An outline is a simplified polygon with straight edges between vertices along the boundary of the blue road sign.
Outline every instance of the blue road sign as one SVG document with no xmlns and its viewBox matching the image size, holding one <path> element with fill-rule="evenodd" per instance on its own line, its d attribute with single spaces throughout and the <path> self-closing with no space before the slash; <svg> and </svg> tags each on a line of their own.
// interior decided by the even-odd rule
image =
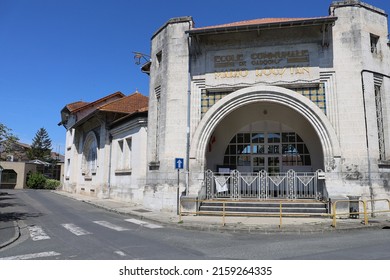
<svg viewBox="0 0 390 280">
<path fill-rule="evenodd" d="M 182 158 L 175 158 L 175 169 L 183 169 L 184 167 L 184 159 Z"/>
</svg>

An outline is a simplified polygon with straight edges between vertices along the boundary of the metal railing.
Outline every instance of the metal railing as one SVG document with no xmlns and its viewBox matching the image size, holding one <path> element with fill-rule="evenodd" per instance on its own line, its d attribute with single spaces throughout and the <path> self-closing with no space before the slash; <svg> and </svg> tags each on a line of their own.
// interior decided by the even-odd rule
<svg viewBox="0 0 390 280">
<path fill-rule="evenodd" d="M 264 200 L 276 198 L 283 199 L 293 199 L 308 198 L 321 200 L 325 191 L 324 188 L 324 173 L 321 169 L 314 172 L 297 172 L 290 170 L 284 173 L 269 173 L 263 170 L 257 173 L 244 173 L 234 170 L 227 174 L 219 173 L 208 170 L 205 173 L 206 199 L 211 199 L 220 198 L 238 200 L 238 199 L 253 198 Z"/>
<path fill-rule="evenodd" d="M 219 203 L 222 203 L 222 211 L 201 211 L 197 210 L 191 211 L 183 211 L 182 203 L 180 203 L 179 212 L 179 223 L 183 223 L 183 215 L 204 215 L 217 216 L 221 216 L 222 220 L 222 226 L 226 225 L 226 216 L 247 217 L 275 217 L 279 218 L 279 228 L 281 228 L 283 223 L 283 217 L 310 217 L 314 214 L 302 213 L 285 213 L 283 210 L 283 201 L 279 201 L 279 212 L 269 213 L 265 213 L 261 212 L 257 213 L 238 213 L 230 212 L 226 211 L 226 204 L 233 202 L 230 200 L 218 200 Z M 193 202 L 197 205 L 203 202 L 207 202 L 209 200 L 193 199 L 185 199 L 184 202 Z M 314 216 L 328 217 L 331 215 L 329 214 L 317 214 Z"/>
<path fill-rule="evenodd" d="M 359 217 L 360 214 L 364 215 L 364 225 L 368 225 L 369 220 L 368 219 L 368 215 L 372 214 L 381 213 L 390 213 L 390 200 L 388 199 L 371 199 L 367 200 L 358 199 L 354 200 L 339 200 L 335 201 L 332 205 L 332 227 L 336 228 L 337 223 L 336 221 L 338 216 L 346 215 L 349 216 Z M 353 202 L 359 204 L 359 210 L 337 213 L 337 204 L 340 203 L 347 203 L 345 202 L 349 203 Z M 374 202 L 378 202 L 381 201 L 385 201 L 388 203 L 389 209 L 387 210 L 382 210 L 368 211 L 367 207 L 367 203 L 369 202 L 373 203 Z M 363 207 L 363 211 L 360 211 L 360 205 L 361 203 Z"/>
</svg>

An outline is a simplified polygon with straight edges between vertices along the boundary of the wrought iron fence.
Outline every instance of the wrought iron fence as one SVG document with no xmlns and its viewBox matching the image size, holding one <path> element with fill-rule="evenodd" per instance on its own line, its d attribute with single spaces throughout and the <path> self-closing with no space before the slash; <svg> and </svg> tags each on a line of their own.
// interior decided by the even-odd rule
<svg viewBox="0 0 390 280">
<path fill-rule="evenodd" d="M 284 173 L 269 173 L 263 170 L 257 173 L 247 174 L 234 170 L 229 173 L 217 173 L 207 169 L 205 175 L 206 199 L 227 198 L 235 200 L 243 198 L 254 198 L 262 200 L 273 199 L 303 199 L 307 198 L 321 200 L 324 192 L 323 171 L 318 169 L 316 172 L 297 172 L 290 170 Z"/>
</svg>

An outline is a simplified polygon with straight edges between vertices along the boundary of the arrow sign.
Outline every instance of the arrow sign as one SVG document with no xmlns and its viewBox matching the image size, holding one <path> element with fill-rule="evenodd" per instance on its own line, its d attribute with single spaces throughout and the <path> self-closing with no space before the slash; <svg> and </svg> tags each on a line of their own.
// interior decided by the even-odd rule
<svg viewBox="0 0 390 280">
<path fill-rule="evenodd" d="M 183 169 L 184 165 L 184 159 L 182 158 L 175 158 L 175 169 Z"/>
</svg>

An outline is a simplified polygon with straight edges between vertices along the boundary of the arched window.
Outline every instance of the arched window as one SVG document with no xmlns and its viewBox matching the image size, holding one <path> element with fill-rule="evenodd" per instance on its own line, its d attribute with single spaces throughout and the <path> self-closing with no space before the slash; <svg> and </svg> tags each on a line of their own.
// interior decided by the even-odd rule
<svg viewBox="0 0 390 280">
<path fill-rule="evenodd" d="M 88 176 L 90 176 L 96 174 L 97 166 L 97 139 L 94 133 L 93 132 L 89 132 L 86 137 L 86 138 L 84 142 L 83 152 L 82 169 L 83 175 Z"/>
<path fill-rule="evenodd" d="M 277 131 L 275 132 L 263 132 L 241 133 L 236 134 L 231 140 L 226 149 L 224 157 L 224 166 L 228 166 L 233 169 L 238 169 L 239 171 L 252 172 L 257 172 L 261 170 L 265 170 L 271 173 L 278 173 L 289 169 L 304 170 L 311 170 L 311 159 L 309 151 L 306 145 L 300 136 L 294 132 L 285 132 Z"/>
</svg>

